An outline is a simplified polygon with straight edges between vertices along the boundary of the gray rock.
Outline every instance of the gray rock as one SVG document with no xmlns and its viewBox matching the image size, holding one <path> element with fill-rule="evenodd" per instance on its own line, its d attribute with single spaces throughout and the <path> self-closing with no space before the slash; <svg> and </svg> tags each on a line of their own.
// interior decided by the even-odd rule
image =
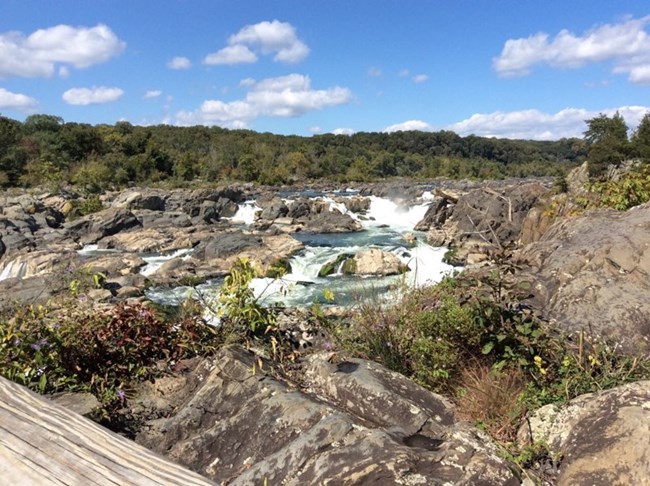
<svg viewBox="0 0 650 486">
<path fill-rule="evenodd" d="M 650 381 L 643 381 L 592 394 L 583 395 L 562 406 L 548 405 L 537 411 L 530 417 L 529 424 L 520 429 L 519 440 L 522 445 L 532 441 L 547 444 L 560 463 L 558 485 L 583 486 L 621 484 L 646 484 L 650 473 Z"/>
<path fill-rule="evenodd" d="M 648 349 L 650 334 L 650 250 L 650 234 L 647 229 L 650 225 L 650 205 L 646 204 L 624 212 L 605 210 L 588 213 L 582 217 L 566 218 L 554 223 L 539 240 L 521 249 L 517 261 L 525 267 L 521 278 L 534 282 L 532 303 L 542 315 L 561 329 L 572 332 L 591 331 L 596 335 L 617 341 L 626 350 Z"/>
<path fill-rule="evenodd" d="M 359 360 L 330 364 L 331 354 L 315 356 L 306 364 L 304 392 L 265 373 L 256 357 L 239 348 L 230 348 L 203 362 L 176 385 L 165 384 L 155 400 L 150 397 L 139 398 L 143 404 L 151 403 L 170 411 L 170 416 L 149 422 L 137 438 L 138 442 L 181 463 L 219 483 L 238 484 L 339 484 L 519 484 L 505 460 L 499 458 L 496 448 L 486 436 L 464 424 L 455 422 L 453 406 L 442 398 L 419 387 L 401 375 L 387 371 L 378 365 Z"/>
</svg>

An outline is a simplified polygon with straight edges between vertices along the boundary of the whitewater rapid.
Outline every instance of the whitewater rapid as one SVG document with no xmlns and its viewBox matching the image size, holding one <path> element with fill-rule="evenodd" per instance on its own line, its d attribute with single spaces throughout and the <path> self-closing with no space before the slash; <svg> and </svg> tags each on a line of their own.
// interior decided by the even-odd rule
<svg viewBox="0 0 650 486">
<path fill-rule="evenodd" d="M 426 234 L 414 232 L 414 227 L 422 220 L 432 200 L 431 193 L 424 193 L 419 204 L 404 206 L 385 198 L 370 196 L 370 207 L 365 213 L 359 214 L 349 211 L 338 196 L 336 202 L 331 196 L 321 195 L 313 197 L 328 203 L 330 211 L 337 211 L 349 215 L 362 224 L 364 231 L 352 233 L 334 234 L 320 234 L 298 233 L 292 235 L 304 243 L 304 248 L 290 259 L 291 272 L 278 279 L 256 278 L 250 284 L 255 296 L 265 304 L 280 303 L 290 306 L 307 306 L 315 302 L 336 305 L 350 305 L 368 296 L 387 295 L 397 288 L 409 288 L 434 284 L 453 271 L 453 267 L 442 261 L 446 248 L 429 246 L 426 242 Z M 396 255 L 410 270 L 402 275 L 383 277 L 346 276 L 338 272 L 326 277 L 317 276 L 322 267 L 342 254 L 352 254 L 371 248 L 378 248 Z M 217 300 L 221 280 L 216 280 L 202 285 L 197 288 L 179 287 L 172 289 L 149 289 L 146 296 L 153 301 L 176 305 L 192 295 L 195 299 L 198 291 L 205 299 Z M 251 225 L 261 210 L 252 199 L 241 204 L 236 215 L 231 219 L 232 223 Z M 148 264 L 142 272 L 146 274 L 152 273 L 165 261 L 180 255 L 189 256 L 189 250 L 148 259 Z M 287 204 L 292 202 L 292 198 L 285 198 Z M 414 243 L 410 236 L 416 236 Z"/>
</svg>

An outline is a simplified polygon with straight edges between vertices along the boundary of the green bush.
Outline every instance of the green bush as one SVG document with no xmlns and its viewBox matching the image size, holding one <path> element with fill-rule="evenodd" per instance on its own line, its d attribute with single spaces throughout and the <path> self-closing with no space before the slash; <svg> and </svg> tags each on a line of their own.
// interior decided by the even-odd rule
<svg viewBox="0 0 650 486">
<path fill-rule="evenodd" d="M 188 318 L 180 322 L 169 322 L 161 320 L 149 309 L 140 304 L 133 305 L 121 304 L 99 311 L 89 304 L 84 304 L 82 299 L 73 299 L 54 308 L 40 306 L 19 308 L 16 314 L 0 321 L 0 375 L 43 393 L 48 393 L 66 390 L 80 390 L 92 392 L 104 406 L 105 418 L 111 416 L 108 412 L 120 407 L 126 398 L 124 393 L 134 382 L 153 379 L 181 359 L 213 351 L 215 330 L 198 319 Z M 166 366 L 160 367 L 161 359 Z"/>
</svg>

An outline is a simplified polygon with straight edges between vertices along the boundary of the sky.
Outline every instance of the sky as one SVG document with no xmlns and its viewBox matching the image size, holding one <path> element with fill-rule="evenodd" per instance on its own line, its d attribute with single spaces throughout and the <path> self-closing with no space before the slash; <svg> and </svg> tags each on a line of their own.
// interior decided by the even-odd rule
<svg viewBox="0 0 650 486">
<path fill-rule="evenodd" d="M 452 130 L 461 135 L 550 140 L 583 135 L 588 118 L 619 111 L 632 131 L 650 108 L 650 3 L 646 0 L 488 0 L 0 0 L 0 115 L 20 120 L 37 113 L 56 115 L 68 122 L 99 124 L 125 120 L 137 125 L 207 125 L 304 136 L 333 133 Z"/>
</svg>

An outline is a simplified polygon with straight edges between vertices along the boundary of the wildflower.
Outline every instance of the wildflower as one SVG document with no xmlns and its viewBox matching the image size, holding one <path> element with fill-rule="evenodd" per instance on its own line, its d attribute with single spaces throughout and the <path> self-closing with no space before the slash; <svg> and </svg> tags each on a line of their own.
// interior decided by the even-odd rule
<svg viewBox="0 0 650 486">
<path fill-rule="evenodd" d="M 18 337 L 16 337 L 13 342 L 13 345 L 16 346 L 20 345 L 21 341 Z"/>
<path fill-rule="evenodd" d="M 118 389 L 117 392 L 117 396 L 120 400 L 120 401 L 124 402 L 126 398 L 125 392 L 121 389 Z"/>
<path fill-rule="evenodd" d="M 31 344 L 31 348 L 37 351 L 41 349 L 43 347 L 48 345 L 49 344 L 47 340 L 48 339 L 43 338 L 36 343 Z"/>
</svg>

